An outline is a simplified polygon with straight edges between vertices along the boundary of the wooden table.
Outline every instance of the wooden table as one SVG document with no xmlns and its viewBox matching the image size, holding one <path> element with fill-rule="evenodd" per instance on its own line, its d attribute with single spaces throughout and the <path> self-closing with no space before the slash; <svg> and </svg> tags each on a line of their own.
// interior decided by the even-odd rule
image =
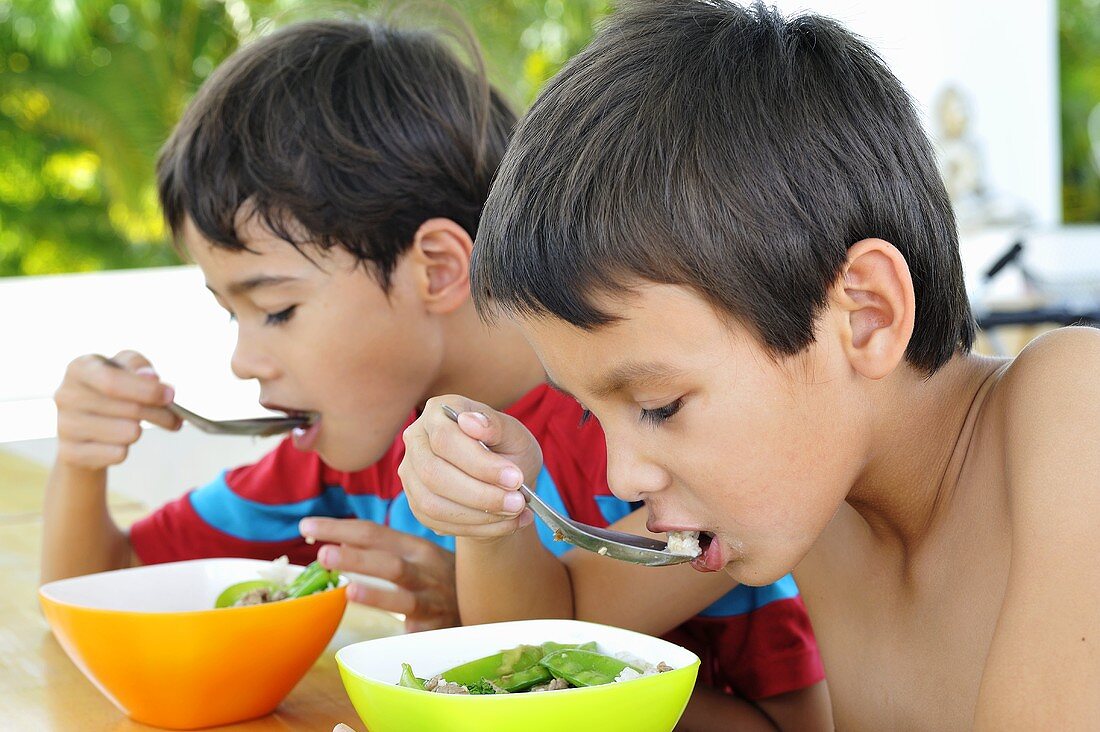
<svg viewBox="0 0 1100 732">
<path fill-rule="evenodd" d="M 46 470 L 37 465 L 0 451 L 0 730 L 96 732 L 136 732 L 156 729 L 128 719 L 85 678 L 56 642 L 40 612 L 37 597 L 42 520 L 41 509 Z M 402 632 L 401 622 L 392 615 L 352 604 L 327 650 L 273 714 L 259 720 L 215 729 L 248 732 L 305 730 L 329 732 L 340 720 L 362 730 L 362 725 L 343 690 L 333 653 L 348 643 Z M 145 514 L 143 505 L 113 496 L 110 507 L 119 524 L 128 524 Z"/>
</svg>

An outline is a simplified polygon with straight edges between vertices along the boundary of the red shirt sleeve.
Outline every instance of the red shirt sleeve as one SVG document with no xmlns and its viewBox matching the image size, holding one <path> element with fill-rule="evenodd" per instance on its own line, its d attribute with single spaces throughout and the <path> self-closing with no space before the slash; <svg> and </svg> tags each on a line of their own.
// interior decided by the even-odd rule
<svg viewBox="0 0 1100 732">
<path fill-rule="evenodd" d="M 302 565 L 315 561 L 319 545 L 309 545 L 301 538 L 284 541 L 260 542 L 242 540 L 213 528 L 198 515 L 190 503 L 191 492 L 167 504 L 131 526 L 130 539 L 134 552 L 144 565 L 201 558 L 234 557 L 272 560 L 286 554 L 291 563 Z"/>
</svg>

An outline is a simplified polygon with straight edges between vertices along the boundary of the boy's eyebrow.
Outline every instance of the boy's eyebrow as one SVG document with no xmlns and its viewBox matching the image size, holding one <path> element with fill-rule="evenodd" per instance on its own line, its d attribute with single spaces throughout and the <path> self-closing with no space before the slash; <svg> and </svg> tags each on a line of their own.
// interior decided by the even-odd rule
<svg viewBox="0 0 1100 732">
<path fill-rule="evenodd" d="M 603 398 L 621 390 L 628 385 L 638 383 L 651 384 L 669 380 L 681 374 L 682 370 L 669 365 L 653 362 L 626 362 L 614 368 L 595 383 L 591 390 L 594 396 Z M 565 395 L 577 399 L 574 395 L 566 389 L 558 384 L 547 374 L 546 379 L 549 386 Z"/>
<path fill-rule="evenodd" d="M 592 389 L 593 394 L 598 397 L 606 397 L 622 390 L 626 387 L 633 384 L 654 384 L 669 380 L 681 374 L 683 370 L 666 364 L 655 362 L 644 362 L 628 361 L 617 366 L 596 381 Z"/>
<path fill-rule="evenodd" d="M 297 281 L 301 278 L 289 276 L 259 275 L 239 281 L 230 284 L 227 289 L 229 295 L 239 295 L 244 294 L 258 288 L 277 285 Z M 207 288 L 212 292 L 218 294 L 214 288 L 207 284 Z"/>
</svg>

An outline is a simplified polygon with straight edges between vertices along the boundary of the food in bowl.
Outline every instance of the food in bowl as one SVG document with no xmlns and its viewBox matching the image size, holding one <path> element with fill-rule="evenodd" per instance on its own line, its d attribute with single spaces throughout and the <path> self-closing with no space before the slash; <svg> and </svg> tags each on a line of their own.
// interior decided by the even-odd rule
<svg viewBox="0 0 1100 732">
<path fill-rule="evenodd" d="M 671 732 L 691 695 L 700 661 L 691 651 L 667 641 L 631 631 L 574 620 L 527 620 L 421 632 L 353 644 L 338 651 L 335 657 L 348 694 L 367 729 L 373 732 L 504 732 L 560 732 L 573 729 L 606 732 Z M 445 672 L 484 660 L 487 649 L 529 646 L 543 648 L 550 642 L 619 658 L 628 666 L 645 667 L 638 659 L 663 660 L 670 670 L 621 683 L 608 683 L 564 689 L 550 693 L 431 693 L 395 684 L 403 671 L 402 664 L 426 673 Z M 477 683 L 476 672 L 468 678 L 444 676 L 445 681 Z M 624 680 L 634 671 L 624 668 Z"/>
<path fill-rule="evenodd" d="M 294 572 L 288 572 L 289 564 L 287 557 L 283 556 L 273 561 L 270 568 L 260 568 L 256 571 L 260 578 L 234 583 L 221 592 L 214 602 L 214 608 L 241 607 L 298 598 L 337 587 L 341 578 L 337 571 L 326 569 L 316 560 L 295 576 Z"/>
<path fill-rule="evenodd" d="M 576 644 L 566 644 L 549 641 L 538 645 L 524 644 L 448 669 L 428 679 L 417 677 L 409 664 L 403 663 L 398 685 L 432 693 L 480 695 L 554 691 L 627 681 L 673 669 L 663 662 L 653 665 L 624 653 L 613 655 L 600 652 L 593 641 Z"/>
</svg>

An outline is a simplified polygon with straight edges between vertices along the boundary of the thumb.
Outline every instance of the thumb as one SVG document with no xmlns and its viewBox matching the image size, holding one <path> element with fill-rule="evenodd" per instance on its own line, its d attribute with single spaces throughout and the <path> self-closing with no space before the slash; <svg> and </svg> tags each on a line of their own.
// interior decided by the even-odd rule
<svg viewBox="0 0 1100 732">
<path fill-rule="evenodd" d="M 467 436 L 481 441 L 496 453 L 504 455 L 516 455 L 526 453 L 533 449 L 535 442 L 534 438 L 523 424 L 510 415 L 486 408 L 460 412 L 458 419 L 458 426 Z"/>
<path fill-rule="evenodd" d="M 141 374 L 155 377 L 156 373 L 150 361 L 142 354 L 132 350 L 123 350 L 113 356 L 110 360 L 127 370 Z"/>
</svg>

